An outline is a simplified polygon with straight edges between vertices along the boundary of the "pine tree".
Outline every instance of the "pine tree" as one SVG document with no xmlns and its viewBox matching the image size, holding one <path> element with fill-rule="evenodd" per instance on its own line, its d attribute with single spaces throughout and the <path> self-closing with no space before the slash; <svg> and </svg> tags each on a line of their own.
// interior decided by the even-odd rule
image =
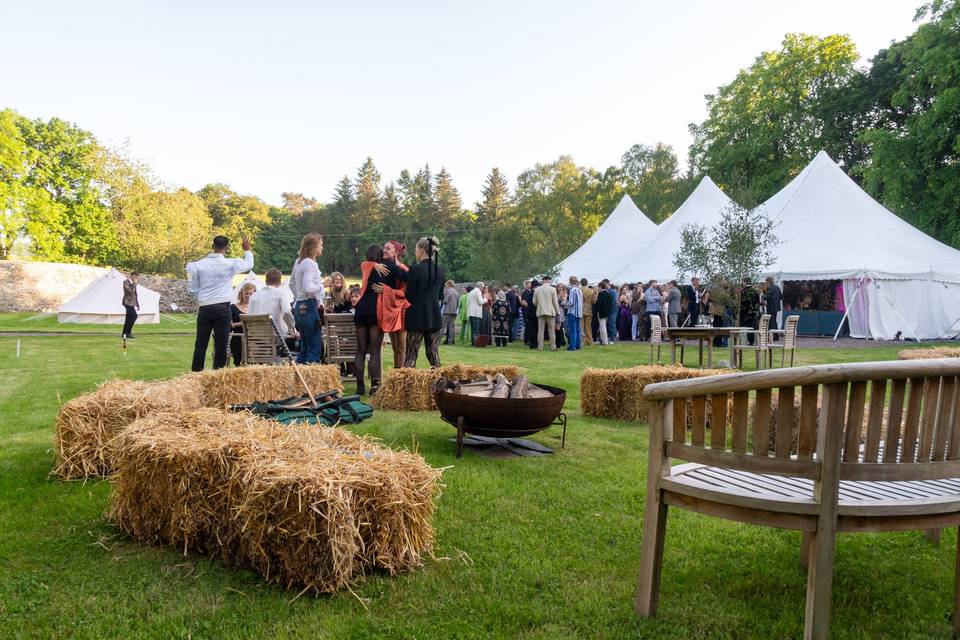
<svg viewBox="0 0 960 640">
<path fill-rule="evenodd" d="M 434 195 L 440 228 L 437 229 L 437 233 L 444 232 L 455 227 L 461 211 L 462 205 L 460 194 L 453 184 L 452 179 L 448 171 L 443 166 L 435 179 Z"/>
<path fill-rule="evenodd" d="M 477 221 L 482 224 L 492 224 L 503 219 L 511 203 L 511 198 L 507 178 L 500 172 L 499 168 L 494 167 L 488 175 L 482 192 L 483 201 L 476 204 Z"/>
<path fill-rule="evenodd" d="M 343 235 L 347 230 L 357 228 L 353 225 L 354 217 L 355 200 L 352 182 L 345 174 L 337 184 L 332 204 L 325 208 L 322 215 L 324 229 L 320 232 L 326 236 L 324 253 L 321 262 L 326 267 L 325 271 L 339 271 L 347 273 L 356 273 L 359 267 L 358 252 L 354 245 L 352 238 Z"/>
<path fill-rule="evenodd" d="M 356 222 L 364 228 L 377 225 L 382 221 L 382 212 L 380 208 L 380 185 L 381 177 L 371 157 L 367 157 L 363 164 L 359 167 L 354 185 L 355 199 L 354 214 Z"/>
</svg>

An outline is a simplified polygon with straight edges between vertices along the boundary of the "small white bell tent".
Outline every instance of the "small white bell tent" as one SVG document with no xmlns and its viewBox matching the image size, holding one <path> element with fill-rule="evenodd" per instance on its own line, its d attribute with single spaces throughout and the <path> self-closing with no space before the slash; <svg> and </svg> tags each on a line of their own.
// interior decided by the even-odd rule
<svg viewBox="0 0 960 640">
<path fill-rule="evenodd" d="M 62 305 L 57 312 L 58 323 L 124 324 L 125 310 L 122 303 L 123 295 L 123 283 L 126 277 L 115 269 L 111 269 L 92 282 L 78 294 Z M 159 293 L 139 285 L 137 285 L 139 307 L 137 324 L 158 324 L 160 319 Z"/>
</svg>

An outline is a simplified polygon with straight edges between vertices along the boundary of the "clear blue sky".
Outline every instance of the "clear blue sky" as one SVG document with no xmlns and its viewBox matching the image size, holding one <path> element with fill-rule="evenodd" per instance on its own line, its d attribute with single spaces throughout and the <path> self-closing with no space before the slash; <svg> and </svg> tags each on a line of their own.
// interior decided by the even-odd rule
<svg viewBox="0 0 960 640">
<path fill-rule="evenodd" d="M 520 170 L 570 154 L 579 165 L 606 168 L 634 143 L 670 142 L 683 160 L 689 141 L 687 125 L 704 117 L 704 94 L 729 81 L 761 51 L 777 48 L 785 32 L 849 33 L 865 61 L 886 44 L 911 33 L 918 0 L 617 1 L 365 2 L 41 1 L 5 2 L 0 23 L 0 107 L 11 107 L 30 117 L 60 116 L 90 130 L 109 145 L 125 144 L 167 184 L 195 189 L 208 182 L 221 182 L 279 204 L 282 191 L 300 191 L 327 201 L 338 179 L 372 155 L 385 179 L 428 162 L 434 170 L 446 165 L 469 207 L 477 198 L 489 167 L 500 166 L 513 182 Z"/>
</svg>

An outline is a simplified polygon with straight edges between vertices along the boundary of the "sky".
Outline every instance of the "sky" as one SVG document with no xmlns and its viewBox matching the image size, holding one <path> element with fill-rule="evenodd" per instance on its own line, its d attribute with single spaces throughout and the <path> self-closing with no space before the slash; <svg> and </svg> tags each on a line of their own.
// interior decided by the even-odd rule
<svg viewBox="0 0 960 640">
<path fill-rule="evenodd" d="M 372 155 L 386 183 L 405 169 L 447 167 L 469 208 L 477 200 L 490 167 L 497 166 L 513 181 L 522 170 L 569 154 L 580 165 L 602 169 L 615 164 L 632 144 L 666 141 L 683 161 L 690 139 L 687 126 L 706 117 L 704 95 L 731 80 L 761 52 L 778 48 L 786 32 L 851 35 L 865 64 L 878 50 L 912 33 L 918 0 L 808 0 L 566 1 L 417 2 L 234 1 L 2 1 L 0 15 L 0 104 L 31 118 L 59 117 L 77 124 L 110 146 L 126 146 L 133 156 L 147 163 L 165 184 L 195 189 L 215 181 L 278 205 L 285 190 L 329 201 L 337 181 Z"/>
</svg>

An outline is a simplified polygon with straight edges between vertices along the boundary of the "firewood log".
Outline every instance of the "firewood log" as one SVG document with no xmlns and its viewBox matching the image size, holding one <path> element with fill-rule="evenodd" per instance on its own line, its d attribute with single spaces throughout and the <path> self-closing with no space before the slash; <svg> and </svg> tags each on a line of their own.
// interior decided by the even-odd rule
<svg viewBox="0 0 960 640">
<path fill-rule="evenodd" d="M 513 382 L 509 397 L 512 399 L 520 399 L 529 397 L 530 385 L 528 377 L 520 374 Z"/>
</svg>

